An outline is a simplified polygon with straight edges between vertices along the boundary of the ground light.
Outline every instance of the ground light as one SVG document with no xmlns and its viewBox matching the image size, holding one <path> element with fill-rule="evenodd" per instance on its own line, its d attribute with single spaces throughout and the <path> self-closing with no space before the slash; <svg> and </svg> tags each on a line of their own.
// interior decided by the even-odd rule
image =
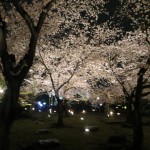
<svg viewBox="0 0 150 150">
<path fill-rule="evenodd" d="M 69 112 L 73 115 L 74 115 L 74 112 L 73 111 Z"/>
<path fill-rule="evenodd" d="M 87 112 L 84 110 L 81 112 L 84 114 Z"/>
<path fill-rule="evenodd" d="M 118 117 L 120 114 L 121 113 L 117 113 Z"/>
<path fill-rule="evenodd" d="M 82 118 L 81 116 L 80 120 L 84 120 L 83 116 Z"/>
<path fill-rule="evenodd" d="M 114 114 L 113 110 L 112 112 L 111 110 L 107 115 L 108 117 L 112 117 Z"/>
<path fill-rule="evenodd" d="M 113 111 L 110 111 L 110 115 L 112 116 L 114 114 Z"/>
<path fill-rule="evenodd" d="M 72 115 L 74 115 L 74 112 L 72 110 L 68 110 L 68 112 Z"/>
<path fill-rule="evenodd" d="M 89 132 L 90 131 L 89 128 L 85 128 L 84 130 L 85 132 Z"/>
<path fill-rule="evenodd" d="M 49 109 L 49 112 L 52 113 L 52 109 Z"/>
<path fill-rule="evenodd" d="M 95 109 L 92 109 L 93 112 L 95 112 Z"/>
</svg>

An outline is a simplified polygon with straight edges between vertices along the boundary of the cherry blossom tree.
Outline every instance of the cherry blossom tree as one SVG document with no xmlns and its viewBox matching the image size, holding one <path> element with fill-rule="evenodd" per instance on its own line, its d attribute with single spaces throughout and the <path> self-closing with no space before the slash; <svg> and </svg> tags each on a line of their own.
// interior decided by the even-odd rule
<svg viewBox="0 0 150 150">
<path fill-rule="evenodd" d="M 37 17 L 33 18 L 36 19 L 33 21 L 32 17 L 34 17 L 34 13 L 28 10 L 32 10 L 31 7 L 29 8 L 27 3 L 22 3 L 21 1 L 11 0 L 13 1 L 8 1 L 8 4 L 6 1 L 2 1 L 0 7 L 1 13 L 0 40 L 0 54 L 3 74 L 5 78 L 7 89 L 7 91 L 5 99 L 3 102 L 3 107 L 2 105 L 0 116 L 1 114 L 0 127 L 0 149 L 6 150 L 9 149 L 9 135 L 11 128 L 12 125 L 15 118 L 16 110 L 19 94 L 21 84 L 29 70 L 32 64 L 34 59 L 37 42 L 40 32 L 48 11 L 51 9 L 55 1 L 47 1 L 47 2 L 42 9 L 41 7 L 41 12 L 36 9 L 38 13 L 39 18 Z M 19 29 L 21 29 L 27 33 L 25 37 L 22 38 L 28 38 L 21 41 L 27 42 L 29 43 L 24 43 L 18 47 L 17 47 L 20 51 L 22 55 L 21 56 L 17 52 L 12 50 L 16 50 L 15 47 L 12 42 L 14 37 L 15 39 L 17 36 L 16 31 L 21 32 Z M 11 24 L 14 25 L 15 22 L 15 26 L 13 26 L 7 41 L 6 29 L 8 29 L 8 33 L 11 28 Z M 18 23 L 18 20 L 21 24 L 22 23 L 21 21 L 26 24 L 25 28 L 24 26 Z M 2 22 L 2 18 L 7 24 L 8 28 L 4 25 L 4 22 Z M 13 36 L 10 42 L 9 44 L 9 39 L 12 35 Z M 8 7 L 12 8 L 8 12 Z M 28 47 L 25 49 L 24 45 Z"/>
<path fill-rule="evenodd" d="M 38 78 L 41 83 L 45 83 L 51 79 L 50 88 L 54 89 L 58 98 L 60 97 L 58 92 L 64 84 L 69 82 L 71 86 L 81 86 L 85 88 L 89 88 L 87 81 L 90 79 L 104 79 L 109 81 L 115 86 L 126 86 L 128 90 L 131 88 L 134 94 L 134 114 L 139 118 L 134 118 L 137 125 L 134 125 L 134 146 L 136 146 L 142 141 L 143 137 L 141 129 L 141 121 L 139 112 L 139 108 L 141 99 L 141 89 L 143 82 L 143 77 L 148 76 L 149 60 L 149 49 L 144 39 L 149 43 L 148 36 L 149 31 L 148 26 L 148 3 L 139 1 L 129 1 L 115 0 L 115 4 L 113 0 L 101 1 L 97 0 L 89 1 L 87 0 L 79 1 L 70 0 L 63 3 L 63 1 L 56 5 L 48 15 L 44 23 L 43 22 L 46 15 L 46 9 L 39 9 L 39 5 L 41 7 L 47 8 L 46 1 L 33 1 L 31 10 L 30 5 L 24 3 L 17 3 L 16 1 L 12 1 L 17 10 L 21 14 L 22 18 L 18 14 L 14 17 L 10 11 L 7 16 L 1 16 L 7 23 L 9 31 L 10 24 L 14 24 L 13 29 L 9 32 L 10 36 L 7 37 L 8 48 L 12 53 L 3 53 L 2 52 L 7 52 L 5 37 L 1 33 L 1 43 L 1 56 L 4 73 L 8 87 L 14 88 L 14 84 L 17 86 L 16 89 L 18 93 L 22 81 L 31 67 L 35 53 L 35 48 L 36 44 L 39 51 L 36 56 L 36 59 L 42 56 L 42 62 L 46 62 L 44 66 L 37 70 L 34 76 Z M 74 74 L 79 63 L 85 56 L 84 54 L 90 53 L 91 51 L 92 53 L 84 63 L 84 65 Z M 21 36 L 22 30 L 26 33 L 23 39 L 18 36 L 14 36 L 17 30 Z M 18 95 L 14 100 L 11 106 L 15 106 Z M 18 48 L 24 50 L 24 52 L 21 51 L 16 54 L 16 49 Z M 31 11 L 31 12 L 34 23 L 27 13 Z M 15 54 L 17 64 L 13 62 L 14 60 L 13 54 Z M 13 21 L 9 23 L 9 20 L 17 20 L 17 24 Z M 17 41 L 17 46 L 14 45 L 12 41 Z M 60 68 L 64 67 L 65 69 L 59 73 Z M 39 43 L 37 44 L 37 39 L 40 33 Z M 121 80 L 121 84 L 119 85 L 117 81 Z M 132 85 L 128 84 L 132 79 Z M 27 26 L 23 26 L 26 21 Z M 6 58 L 11 61 L 6 62 Z M 143 59 L 139 63 L 138 59 Z M 70 59 L 74 58 L 73 63 Z M 21 44 L 28 42 L 30 44 Z M 117 76 L 117 79 L 114 75 L 114 72 Z M 24 9 L 20 6 L 23 4 Z M 43 81 L 46 77 L 48 80 Z M 142 21 L 140 16 L 143 16 Z M 25 53 L 25 56 L 20 55 Z M 28 53 L 25 52 L 29 49 Z M 64 57 L 68 55 L 70 57 Z M 112 8 L 112 3 L 114 7 Z"/>
<path fill-rule="evenodd" d="M 128 73 L 128 78 L 132 78 L 132 84 L 126 83 L 118 78 L 113 70 L 112 70 L 116 77 L 116 78 L 122 87 L 126 98 L 129 103 L 132 103 L 133 107 L 133 148 L 136 149 L 142 149 L 142 143 L 144 135 L 143 136 L 142 123 L 141 115 L 140 111 L 141 103 L 142 96 L 149 94 L 149 92 L 145 93 L 147 94 L 142 93 L 145 86 L 143 85 L 148 81 L 149 75 L 150 58 L 149 39 L 149 25 L 150 23 L 148 17 L 149 17 L 148 12 L 149 12 L 148 8 L 149 4 L 145 1 L 133 1 L 135 0 L 131 1 L 131 2 L 127 1 L 122 10 L 128 15 L 130 19 L 134 20 L 134 23 L 138 26 L 138 30 L 131 35 L 129 39 L 132 43 L 132 52 L 136 51 L 136 52 L 140 54 L 136 57 L 140 60 L 136 60 L 133 56 L 134 64 L 136 61 L 136 63 L 135 67 L 131 66 L 130 70 L 126 70 L 127 75 Z M 131 43 L 129 41 L 125 43 L 127 44 Z M 126 49 L 129 47 L 131 46 L 127 46 Z M 135 48 L 133 46 L 137 45 Z M 121 67 L 123 67 L 122 64 Z M 128 86 L 128 88 L 125 87 Z M 133 9 L 128 9 L 131 8 Z"/>
</svg>

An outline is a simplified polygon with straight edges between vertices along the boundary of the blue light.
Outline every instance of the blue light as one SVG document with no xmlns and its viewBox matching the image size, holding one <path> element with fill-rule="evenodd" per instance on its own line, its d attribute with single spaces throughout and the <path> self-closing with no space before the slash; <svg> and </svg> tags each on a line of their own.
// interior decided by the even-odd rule
<svg viewBox="0 0 150 150">
<path fill-rule="evenodd" d="M 43 104 L 39 101 L 38 100 L 38 105 L 41 107 L 43 107 Z"/>
<path fill-rule="evenodd" d="M 46 102 L 43 102 L 43 105 L 46 105 Z"/>
</svg>

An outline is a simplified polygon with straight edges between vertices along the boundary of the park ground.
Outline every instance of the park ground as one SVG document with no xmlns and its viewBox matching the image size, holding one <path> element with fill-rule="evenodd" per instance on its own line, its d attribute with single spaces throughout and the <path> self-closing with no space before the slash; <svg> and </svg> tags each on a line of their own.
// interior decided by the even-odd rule
<svg viewBox="0 0 150 150">
<path fill-rule="evenodd" d="M 116 118 L 107 118 L 104 114 L 97 112 L 91 112 L 86 114 L 78 113 L 68 117 L 64 117 L 64 127 L 58 127 L 54 124 L 57 122 L 57 114 L 55 113 L 48 117 L 46 112 L 36 116 L 37 117 L 25 118 L 20 118 L 15 121 L 13 125 L 10 137 L 10 141 L 11 149 L 9 150 L 20 150 L 24 149 L 29 150 L 31 149 L 42 150 L 48 149 L 47 150 L 53 149 L 60 150 L 103 150 L 108 139 L 112 135 L 125 135 L 129 143 L 133 142 L 132 141 L 132 125 L 125 123 L 125 117 L 121 116 Z M 144 150 L 149 150 L 150 146 L 150 117 L 143 117 L 144 140 Z M 38 145 L 37 142 L 45 139 L 56 139 L 60 141 L 60 145 L 53 147 L 48 147 L 44 148 Z M 99 129 L 94 131 L 89 132 L 85 132 L 84 130 L 86 126 L 95 126 Z M 48 129 L 49 132 L 39 134 L 35 133 L 40 129 Z M 82 116 L 85 120 L 80 120 Z"/>
</svg>

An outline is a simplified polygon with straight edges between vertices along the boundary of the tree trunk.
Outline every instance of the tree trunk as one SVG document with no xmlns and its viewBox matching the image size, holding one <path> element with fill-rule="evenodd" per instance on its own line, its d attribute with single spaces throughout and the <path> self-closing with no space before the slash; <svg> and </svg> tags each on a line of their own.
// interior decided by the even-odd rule
<svg viewBox="0 0 150 150">
<path fill-rule="evenodd" d="M 143 148 L 143 138 L 144 138 L 142 126 L 142 122 L 141 115 L 139 111 L 140 110 L 135 109 L 137 110 L 134 110 L 134 114 L 133 127 L 133 149 L 140 150 L 144 149 Z"/>
<path fill-rule="evenodd" d="M 57 121 L 58 126 L 63 126 L 64 125 L 63 120 L 63 101 L 59 100 L 58 103 L 58 123 Z"/>
<path fill-rule="evenodd" d="M 142 126 L 142 120 L 140 110 L 141 110 L 140 107 L 141 100 L 142 96 L 142 92 L 143 80 L 143 74 L 139 74 L 139 75 L 137 83 L 137 85 L 135 99 L 134 105 L 133 116 L 134 114 L 133 118 L 134 116 L 133 121 L 133 148 L 137 150 L 142 150 L 143 146 L 143 140 L 144 136 Z"/>
<path fill-rule="evenodd" d="M 9 137 L 12 125 L 16 115 L 16 111 L 17 103 L 19 95 L 19 88 L 20 86 L 15 83 L 16 84 L 11 84 L 10 86 L 10 83 L 7 87 L 7 92 L 6 97 L 3 102 L 3 105 L 1 110 L 0 119 L 0 150 L 9 150 Z"/>
<path fill-rule="evenodd" d="M 129 123 L 133 123 L 133 116 L 132 103 L 132 99 L 126 98 L 127 106 L 126 118 L 126 122 Z"/>
</svg>

